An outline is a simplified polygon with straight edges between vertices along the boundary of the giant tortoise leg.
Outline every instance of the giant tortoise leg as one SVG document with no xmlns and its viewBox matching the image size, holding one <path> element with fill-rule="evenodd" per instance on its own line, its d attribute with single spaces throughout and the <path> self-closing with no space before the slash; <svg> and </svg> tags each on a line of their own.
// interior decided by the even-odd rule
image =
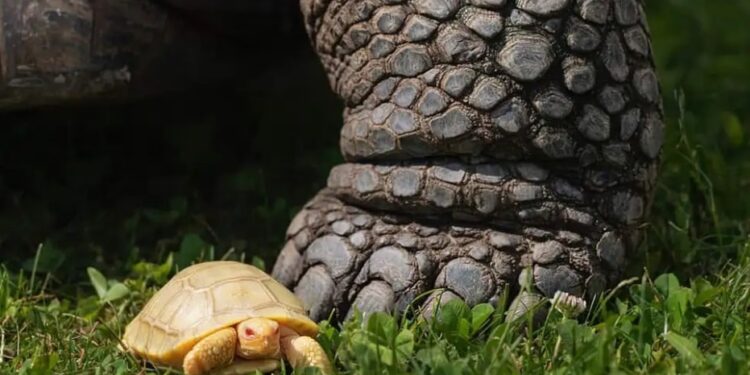
<svg viewBox="0 0 750 375">
<path fill-rule="evenodd" d="M 413 216 L 375 213 L 351 206 L 322 192 L 296 216 L 289 229 L 288 240 L 273 269 L 273 276 L 299 296 L 315 320 L 347 318 L 356 310 L 363 313 L 381 311 L 403 313 L 417 297 L 425 295 L 411 310 L 417 311 L 426 298 L 428 310 L 435 300 L 431 293 L 440 293 L 442 303 L 458 297 L 471 305 L 484 302 L 494 302 L 506 288 L 514 296 L 518 291 L 519 280 L 529 277 L 529 269 L 536 291 L 551 298 L 558 289 L 579 296 L 601 292 L 606 282 L 603 268 L 596 255 L 596 246 L 591 240 L 565 230 L 547 231 L 531 227 L 525 228 L 491 229 L 477 223 L 460 226 L 445 224 L 444 220 L 417 220 Z"/>
<path fill-rule="evenodd" d="M 302 10 L 310 38 L 329 76 L 330 85 L 345 103 L 340 145 L 347 163 L 332 169 L 326 189 L 313 199 L 290 225 L 287 242 L 272 273 L 304 301 L 314 319 L 346 318 L 352 310 L 405 312 L 413 298 L 427 293 L 427 311 L 438 302 L 459 298 L 470 304 L 493 301 L 506 289 L 514 297 L 514 317 L 541 297 L 552 298 L 557 291 L 589 298 L 620 279 L 630 250 L 636 248 L 652 200 L 664 130 L 660 95 L 643 8 L 640 0 L 409 0 L 301 0 Z M 531 280 L 526 292 L 519 294 L 524 280 Z M 441 299 L 428 295 L 439 288 Z"/>
</svg>

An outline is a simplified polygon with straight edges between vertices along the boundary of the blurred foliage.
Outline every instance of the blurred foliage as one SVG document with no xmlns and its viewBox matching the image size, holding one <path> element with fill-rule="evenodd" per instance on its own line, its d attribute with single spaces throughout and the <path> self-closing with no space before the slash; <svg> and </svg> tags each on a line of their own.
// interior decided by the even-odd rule
<svg viewBox="0 0 750 375">
<path fill-rule="evenodd" d="M 79 279 L 88 266 L 121 270 L 142 259 L 162 260 L 168 251 L 176 251 L 176 264 L 183 266 L 209 248 L 220 255 L 229 251 L 263 258 L 270 265 L 282 242 L 285 229 L 295 212 L 324 184 L 328 169 L 341 160 L 336 148 L 340 117 L 339 103 L 327 89 L 327 82 L 311 51 L 303 49 L 287 60 L 259 73 L 255 80 L 234 88 L 202 88 L 200 92 L 153 100 L 102 106 L 59 108 L 4 115 L 0 132 L 0 252 L 8 267 L 30 269 L 35 250 L 42 242 L 46 248 L 39 267 L 69 281 Z"/>
<path fill-rule="evenodd" d="M 653 211 L 650 237 L 643 249 L 647 258 L 646 265 L 651 270 L 673 270 L 683 277 L 714 271 L 718 265 L 736 256 L 735 240 L 743 238 L 750 226 L 750 200 L 744 194 L 750 186 L 750 29 L 742 26 L 750 16 L 750 2 L 739 0 L 721 1 L 699 0 L 662 0 L 648 2 L 648 15 L 655 58 L 664 96 L 669 138 L 665 146 L 662 171 Z"/>
</svg>

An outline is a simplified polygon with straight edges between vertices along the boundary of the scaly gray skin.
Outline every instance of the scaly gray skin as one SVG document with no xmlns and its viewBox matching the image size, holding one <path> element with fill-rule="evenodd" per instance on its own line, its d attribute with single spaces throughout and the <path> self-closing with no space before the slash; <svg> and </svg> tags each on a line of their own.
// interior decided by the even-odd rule
<svg viewBox="0 0 750 375">
<path fill-rule="evenodd" d="M 273 275 L 305 301 L 313 319 L 343 319 L 356 310 L 403 312 L 417 295 L 432 291 L 424 305 L 431 311 L 441 290 L 442 302 L 459 297 L 471 305 L 496 299 L 505 290 L 518 297 L 512 304 L 514 317 L 543 297 L 552 298 L 557 290 L 590 299 L 620 279 L 629 253 L 641 242 L 641 230 L 652 200 L 664 130 L 661 100 L 642 3 L 634 0 L 300 0 L 309 36 L 328 74 L 331 86 L 346 104 L 340 146 L 347 163 L 332 169 L 327 187 L 306 205 L 289 226 L 287 241 L 274 266 Z"/>
</svg>

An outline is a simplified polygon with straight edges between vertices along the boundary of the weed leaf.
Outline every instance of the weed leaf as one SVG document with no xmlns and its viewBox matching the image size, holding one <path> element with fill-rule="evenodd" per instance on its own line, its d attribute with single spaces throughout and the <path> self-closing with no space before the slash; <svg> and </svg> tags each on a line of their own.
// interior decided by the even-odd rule
<svg viewBox="0 0 750 375">
<path fill-rule="evenodd" d="M 493 315 L 494 309 L 490 304 L 478 304 L 472 308 L 472 334 L 474 334 L 480 330 L 488 319 Z"/>
<path fill-rule="evenodd" d="M 88 267 L 87 272 L 90 280 L 96 291 L 96 292 L 100 299 L 104 297 L 107 293 L 108 288 L 107 287 L 107 280 L 101 272 L 96 269 L 92 267 Z"/>
<path fill-rule="evenodd" d="M 102 302 L 110 302 L 118 300 L 126 296 L 130 293 L 129 289 L 123 284 L 118 282 L 113 285 L 106 293 L 102 298 Z"/>
<path fill-rule="evenodd" d="M 687 338 L 672 331 L 665 333 L 665 338 L 669 344 L 673 347 L 682 355 L 690 360 L 693 360 L 699 362 L 705 361 L 703 355 L 698 348 L 695 342 Z"/>
</svg>

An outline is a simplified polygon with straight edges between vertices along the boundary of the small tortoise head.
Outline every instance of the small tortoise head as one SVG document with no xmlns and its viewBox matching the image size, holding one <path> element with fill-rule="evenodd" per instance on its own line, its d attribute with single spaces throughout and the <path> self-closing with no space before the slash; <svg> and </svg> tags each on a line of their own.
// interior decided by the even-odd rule
<svg viewBox="0 0 750 375">
<path fill-rule="evenodd" d="M 240 357 L 251 360 L 256 359 L 264 359 L 279 358 L 280 354 L 280 347 L 279 334 L 280 328 L 279 323 L 273 320 L 261 318 L 252 318 L 242 322 L 237 325 L 238 341 L 236 353 Z"/>
</svg>

